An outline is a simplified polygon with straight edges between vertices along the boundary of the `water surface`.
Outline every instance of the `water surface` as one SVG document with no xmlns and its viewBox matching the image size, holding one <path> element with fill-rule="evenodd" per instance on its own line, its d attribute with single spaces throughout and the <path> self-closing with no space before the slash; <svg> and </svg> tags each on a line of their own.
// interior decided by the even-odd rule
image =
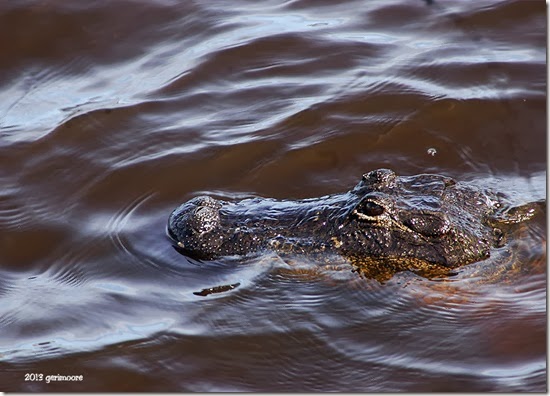
<svg viewBox="0 0 550 396">
<path fill-rule="evenodd" d="M 491 259 L 462 268 L 457 275 L 445 280 L 429 280 L 402 272 L 384 284 L 359 278 L 341 261 L 328 268 L 304 258 L 287 261 L 271 253 L 237 266 L 227 262 L 196 263 L 175 252 L 164 233 L 169 212 L 180 203 L 203 192 L 227 197 L 260 196 L 289 199 L 312 197 L 349 190 L 367 170 L 385 167 L 399 174 L 438 173 L 504 192 L 516 205 L 546 199 L 546 6 L 541 1 L 261 1 L 154 1 L 70 2 L 38 0 L 0 3 L 0 385 L 9 391 L 546 391 L 546 219 L 543 213 L 516 231 L 506 247 L 494 252 Z M 27 374 L 84 376 L 81 382 L 24 381 Z M 192 294 L 202 288 L 240 282 L 235 290 L 203 297 Z"/>
</svg>

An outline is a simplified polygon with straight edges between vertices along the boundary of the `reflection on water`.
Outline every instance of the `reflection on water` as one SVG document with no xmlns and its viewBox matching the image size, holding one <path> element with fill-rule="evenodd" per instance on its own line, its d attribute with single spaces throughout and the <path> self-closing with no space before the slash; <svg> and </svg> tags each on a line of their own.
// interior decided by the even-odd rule
<svg viewBox="0 0 550 396">
<path fill-rule="evenodd" d="M 101 4 L 36 1 L 0 4 L 0 185 L 0 382 L 10 391 L 331 391 L 541 391 L 546 390 L 546 218 L 541 212 L 486 261 L 466 266 L 447 279 L 428 280 L 404 271 L 383 284 L 358 277 L 344 260 L 336 257 L 328 264 L 305 258 L 281 258 L 271 253 L 240 264 L 226 260 L 202 264 L 177 254 L 165 234 L 167 217 L 174 207 L 193 196 L 207 193 L 232 198 L 255 196 L 295 199 L 346 191 L 368 170 L 391 167 L 397 174 L 439 173 L 506 193 L 514 205 L 546 199 L 546 24 L 544 3 L 531 1 L 478 2 L 422 1 L 284 1 L 213 3 L 118 1 Z M 25 373 L 84 375 L 82 382 L 24 381 Z M 192 294 L 206 288 L 240 283 L 234 290 L 204 296 Z"/>
</svg>

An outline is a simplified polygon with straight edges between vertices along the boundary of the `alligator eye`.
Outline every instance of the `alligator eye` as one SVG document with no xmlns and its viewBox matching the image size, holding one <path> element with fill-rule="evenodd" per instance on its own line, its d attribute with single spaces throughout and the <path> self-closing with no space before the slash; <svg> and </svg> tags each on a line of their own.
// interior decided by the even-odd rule
<svg viewBox="0 0 550 396">
<path fill-rule="evenodd" d="M 362 205 L 361 209 L 364 214 L 372 217 L 379 216 L 383 214 L 385 209 L 380 205 L 376 203 L 371 201 L 367 201 Z"/>
</svg>

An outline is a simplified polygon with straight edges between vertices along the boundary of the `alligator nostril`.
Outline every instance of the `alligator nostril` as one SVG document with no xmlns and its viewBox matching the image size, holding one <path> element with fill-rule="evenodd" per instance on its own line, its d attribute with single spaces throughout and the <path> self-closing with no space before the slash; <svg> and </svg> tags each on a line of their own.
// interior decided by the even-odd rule
<svg viewBox="0 0 550 396">
<path fill-rule="evenodd" d="M 211 231 L 215 229 L 219 223 L 220 220 L 219 211 L 217 208 L 213 208 L 209 206 L 198 206 L 193 213 L 192 224 L 192 228 L 199 233 L 206 233 Z"/>
</svg>

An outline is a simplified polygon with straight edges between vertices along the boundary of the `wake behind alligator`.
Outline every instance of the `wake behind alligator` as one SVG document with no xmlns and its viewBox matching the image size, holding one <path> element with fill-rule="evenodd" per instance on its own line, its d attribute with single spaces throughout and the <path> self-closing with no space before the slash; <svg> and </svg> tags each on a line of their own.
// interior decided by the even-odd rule
<svg viewBox="0 0 550 396">
<path fill-rule="evenodd" d="M 255 198 L 231 202 L 204 196 L 195 197 L 174 210 L 169 218 L 168 233 L 179 252 L 194 259 L 211 260 L 229 256 L 245 256 L 270 250 L 283 254 L 316 254 L 329 252 L 339 254 L 350 262 L 354 270 L 367 277 L 385 280 L 398 271 L 408 270 L 426 276 L 448 273 L 450 269 L 486 259 L 491 256 L 491 250 L 504 244 L 509 226 L 532 218 L 536 206 L 529 205 L 513 208 L 505 204 L 503 195 L 481 190 L 467 183 L 462 183 L 441 175 L 423 174 L 412 176 L 398 176 L 389 169 L 378 169 L 363 175 L 362 179 L 351 191 L 317 198 L 298 200 L 282 200 Z"/>
</svg>

